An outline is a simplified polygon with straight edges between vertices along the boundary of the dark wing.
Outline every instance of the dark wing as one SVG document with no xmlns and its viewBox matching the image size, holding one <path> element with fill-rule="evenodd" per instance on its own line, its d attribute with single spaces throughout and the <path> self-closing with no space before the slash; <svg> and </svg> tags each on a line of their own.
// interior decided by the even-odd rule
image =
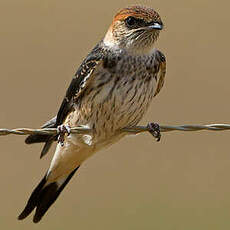
<svg viewBox="0 0 230 230">
<path fill-rule="evenodd" d="M 72 80 L 60 107 L 56 117 L 47 122 L 43 127 L 50 128 L 55 128 L 63 123 L 66 117 L 72 109 L 73 104 L 73 100 L 79 97 L 91 80 L 93 72 L 96 68 L 103 60 L 105 56 L 105 50 L 101 47 L 100 42 L 91 52 L 86 58 L 81 65 L 74 76 Z M 45 142 L 46 143 L 42 150 L 41 157 L 45 155 L 48 151 L 54 140 L 57 138 L 49 135 L 34 134 L 28 136 L 25 141 L 28 144 Z"/>
<path fill-rule="evenodd" d="M 156 52 L 155 63 L 155 69 L 157 73 L 156 78 L 157 82 L 157 86 L 156 91 L 154 95 L 155 96 L 159 93 L 164 84 L 164 82 L 166 71 L 166 59 L 163 53 L 157 50 Z"/>
<path fill-rule="evenodd" d="M 64 121 L 66 117 L 71 110 L 73 105 L 73 99 L 75 99 L 79 97 L 86 87 L 91 80 L 92 74 L 100 62 L 101 63 L 103 60 L 104 54 L 104 50 L 100 47 L 99 43 L 92 51 L 83 62 L 77 71 L 73 79 L 72 80 L 70 85 L 63 100 L 57 115 L 56 124 L 56 126 L 61 125 Z"/>
</svg>

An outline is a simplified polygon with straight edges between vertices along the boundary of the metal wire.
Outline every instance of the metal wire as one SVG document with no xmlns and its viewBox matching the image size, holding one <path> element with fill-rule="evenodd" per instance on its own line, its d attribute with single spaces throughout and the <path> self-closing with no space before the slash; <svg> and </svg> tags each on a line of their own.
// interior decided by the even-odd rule
<svg viewBox="0 0 230 230">
<path fill-rule="evenodd" d="M 180 131 L 199 131 L 203 130 L 214 131 L 221 131 L 230 130 L 230 124 L 210 124 L 206 125 L 184 125 L 174 126 L 164 125 L 160 125 L 160 128 L 161 132 Z M 0 129 L 0 136 L 10 135 L 11 134 L 20 135 L 41 134 L 54 135 L 58 132 L 56 128 L 35 129 L 27 128 L 19 128 L 15 129 Z M 149 128 L 146 126 L 137 126 L 133 127 L 128 127 L 121 130 L 121 132 L 127 132 L 129 133 L 136 134 L 149 131 Z M 80 127 L 77 127 L 71 128 L 71 133 L 83 134 L 87 134 L 91 132 L 92 131 L 88 128 L 79 126 Z"/>
</svg>

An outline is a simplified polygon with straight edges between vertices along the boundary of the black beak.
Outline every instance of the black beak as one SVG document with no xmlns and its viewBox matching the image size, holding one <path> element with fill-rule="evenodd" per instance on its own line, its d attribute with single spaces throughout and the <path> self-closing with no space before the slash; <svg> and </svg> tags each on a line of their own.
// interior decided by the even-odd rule
<svg viewBox="0 0 230 230">
<path fill-rule="evenodd" d="M 162 30 L 163 29 L 163 25 L 156 22 L 151 25 L 147 27 L 151 28 L 149 29 Z"/>
</svg>

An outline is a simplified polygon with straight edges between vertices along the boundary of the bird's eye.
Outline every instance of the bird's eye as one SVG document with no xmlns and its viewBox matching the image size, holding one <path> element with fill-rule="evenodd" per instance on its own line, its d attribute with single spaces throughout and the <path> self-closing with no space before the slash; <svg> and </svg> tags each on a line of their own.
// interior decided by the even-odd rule
<svg viewBox="0 0 230 230">
<path fill-rule="evenodd" d="M 125 21 L 125 22 L 128 27 L 132 27 L 137 24 L 137 19 L 131 16 L 130 16 L 126 18 Z"/>
</svg>

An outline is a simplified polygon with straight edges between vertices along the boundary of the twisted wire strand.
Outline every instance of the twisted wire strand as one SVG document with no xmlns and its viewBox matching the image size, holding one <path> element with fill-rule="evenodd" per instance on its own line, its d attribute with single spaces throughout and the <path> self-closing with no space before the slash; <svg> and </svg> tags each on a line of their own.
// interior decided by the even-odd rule
<svg viewBox="0 0 230 230">
<path fill-rule="evenodd" d="M 164 125 L 160 125 L 160 128 L 161 132 L 182 131 L 199 131 L 203 130 L 214 131 L 221 131 L 230 130 L 230 124 L 209 124 L 205 125 L 182 125 L 176 126 Z M 4 136 L 12 134 L 19 135 L 42 134 L 53 135 L 54 135 L 58 133 L 57 129 L 55 128 L 34 129 L 28 128 L 17 128 L 15 129 L 0 129 L 0 136 Z M 149 128 L 146 126 L 137 126 L 133 127 L 128 127 L 121 130 L 121 132 L 125 132 L 129 133 L 136 134 L 149 131 Z M 89 134 L 91 131 L 91 129 L 81 126 L 77 127 L 71 128 L 71 133 L 84 134 Z"/>
</svg>

